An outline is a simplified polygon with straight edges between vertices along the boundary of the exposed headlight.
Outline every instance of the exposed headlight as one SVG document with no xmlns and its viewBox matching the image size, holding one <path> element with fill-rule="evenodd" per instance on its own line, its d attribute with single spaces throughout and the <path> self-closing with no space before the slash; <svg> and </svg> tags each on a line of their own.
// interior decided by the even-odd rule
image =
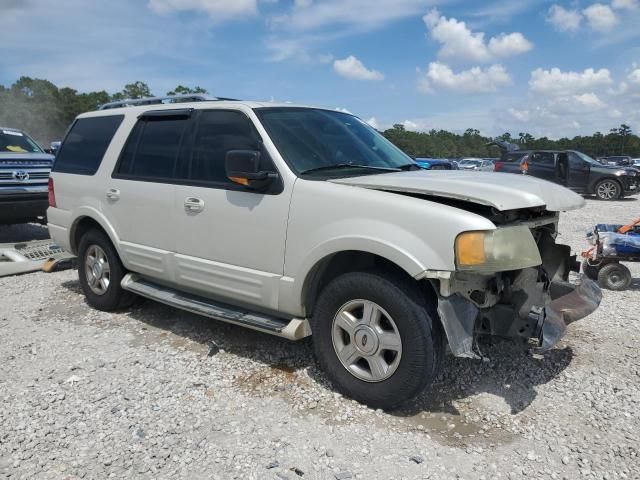
<svg viewBox="0 0 640 480">
<path fill-rule="evenodd" d="M 618 176 L 627 175 L 627 171 L 623 170 L 619 170 L 615 172 L 615 175 Z"/>
<path fill-rule="evenodd" d="M 470 270 L 490 273 L 501 271 L 514 270 L 536 266 L 542 263 L 539 251 L 532 234 L 526 226 L 503 227 L 488 231 L 479 231 L 463 232 L 456 238 L 455 247 L 456 262 L 458 270 Z"/>
</svg>

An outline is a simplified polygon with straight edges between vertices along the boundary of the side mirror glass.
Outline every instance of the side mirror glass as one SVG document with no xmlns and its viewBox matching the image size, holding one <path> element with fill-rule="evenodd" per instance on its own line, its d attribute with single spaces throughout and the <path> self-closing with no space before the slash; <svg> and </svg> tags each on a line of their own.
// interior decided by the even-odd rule
<svg viewBox="0 0 640 480">
<path fill-rule="evenodd" d="M 226 153 L 225 162 L 226 175 L 231 181 L 252 190 L 259 190 L 264 189 L 270 185 L 278 176 L 276 173 L 260 171 L 260 162 L 261 152 L 253 150 L 231 150 Z"/>
</svg>

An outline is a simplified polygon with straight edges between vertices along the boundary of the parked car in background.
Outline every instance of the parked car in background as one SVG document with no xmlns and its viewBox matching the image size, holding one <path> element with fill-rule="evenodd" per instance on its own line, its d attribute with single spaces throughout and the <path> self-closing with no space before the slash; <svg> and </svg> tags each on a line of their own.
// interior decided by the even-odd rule
<svg viewBox="0 0 640 480">
<path fill-rule="evenodd" d="M 606 157 L 607 163 L 608 165 L 613 166 L 633 166 L 633 161 L 631 157 L 629 156 L 608 156 L 610 157 Z"/>
<path fill-rule="evenodd" d="M 633 161 L 633 166 L 637 168 L 640 167 L 640 158 L 634 158 Z"/>
<path fill-rule="evenodd" d="M 462 170 L 485 171 L 495 171 L 495 166 L 493 161 L 480 158 L 462 158 L 458 163 L 459 169 Z"/>
<path fill-rule="evenodd" d="M 0 224 L 11 224 L 35 221 L 45 222 L 48 203 L 47 184 L 54 156 L 45 153 L 39 145 L 24 132 L 17 129 L 0 127 Z"/>
<path fill-rule="evenodd" d="M 568 246 L 555 243 L 560 212 L 583 207 L 584 199 L 561 186 L 522 176 L 506 181 L 495 173 L 421 170 L 414 161 L 362 120 L 344 112 L 284 104 L 215 100 L 176 104 L 151 104 L 145 99 L 105 105 L 101 111 L 84 113 L 75 120 L 57 156 L 50 184 L 49 230 L 55 243 L 78 256 L 79 282 L 90 306 L 106 311 L 130 306 L 138 295 L 216 319 L 293 340 L 312 336 L 313 350 L 321 368 L 338 391 L 375 408 L 389 408 L 417 395 L 438 373 L 447 343 L 457 357 L 480 358 L 474 347 L 477 334 L 536 340 L 542 352 L 552 348 L 566 331 L 566 325 L 596 310 L 602 296 L 596 284 L 587 279 L 577 286 L 568 281 L 569 272 L 579 268 Z"/>
<path fill-rule="evenodd" d="M 422 158 L 415 158 L 414 160 L 419 167 L 426 170 L 459 170 L 458 166 L 455 161 L 444 159 Z"/>
<path fill-rule="evenodd" d="M 500 161 L 496 165 L 496 170 L 501 172 L 525 174 L 540 178 L 560 184 L 582 194 L 595 194 L 600 200 L 613 200 L 638 193 L 640 177 L 635 168 L 626 168 L 607 165 L 603 165 L 582 152 L 570 150 L 565 151 L 545 150 L 516 150 L 503 153 Z"/>
</svg>

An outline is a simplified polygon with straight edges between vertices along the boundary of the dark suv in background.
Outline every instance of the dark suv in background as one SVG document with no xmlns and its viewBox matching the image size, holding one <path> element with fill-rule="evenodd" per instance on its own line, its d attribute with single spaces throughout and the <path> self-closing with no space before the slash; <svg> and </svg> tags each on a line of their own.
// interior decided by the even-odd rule
<svg viewBox="0 0 640 480">
<path fill-rule="evenodd" d="M 526 174 L 560 184 L 582 194 L 595 194 L 600 200 L 613 200 L 638 193 L 640 177 L 637 169 L 615 166 L 603 165 L 582 152 L 571 150 L 562 151 L 550 150 L 516 150 L 514 151 L 504 151 L 499 162 L 496 162 L 496 171 L 500 172 Z"/>
<path fill-rule="evenodd" d="M 45 222 L 48 205 L 48 181 L 53 162 L 54 156 L 45 153 L 41 147 L 24 132 L 20 130 L 0 127 L 0 225 L 22 223 L 33 221 Z"/>
</svg>

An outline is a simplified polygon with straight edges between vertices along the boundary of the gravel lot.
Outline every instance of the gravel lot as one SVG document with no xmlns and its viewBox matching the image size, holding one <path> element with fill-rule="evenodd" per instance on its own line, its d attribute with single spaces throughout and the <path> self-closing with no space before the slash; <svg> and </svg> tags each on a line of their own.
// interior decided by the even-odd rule
<svg viewBox="0 0 640 480">
<path fill-rule="evenodd" d="M 128 311 L 112 315 L 90 309 L 85 303 L 74 271 L 0 278 L 0 478 L 65 478 L 350 479 L 479 479 L 508 478 L 597 479 L 640 478 L 640 324 L 638 319 L 640 268 L 631 264 L 636 281 L 628 292 L 606 292 L 601 308 L 592 316 L 569 327 L 567 337 L 553 350 L 542 357 L 529 352 L 527 345 L 498 341 L 484 346 L 487 363 L 447 357 L 444 375 L 414 403 L 394 412 L 374 411 L 335 394 L 313 362 L 309 342 L 293 343 L 199 317 L 144 300 Z M 564 215 L 560 238 L 578 250 L 585 246 L 584 231 L 594 222 L 624 222 L 638 216 L 638 200 L 632 199 L 610 203 L 589 200 L 586 209 Z M 0 227 L 0 243 L 43 235 L 39 226 Z"/>
</svg>

